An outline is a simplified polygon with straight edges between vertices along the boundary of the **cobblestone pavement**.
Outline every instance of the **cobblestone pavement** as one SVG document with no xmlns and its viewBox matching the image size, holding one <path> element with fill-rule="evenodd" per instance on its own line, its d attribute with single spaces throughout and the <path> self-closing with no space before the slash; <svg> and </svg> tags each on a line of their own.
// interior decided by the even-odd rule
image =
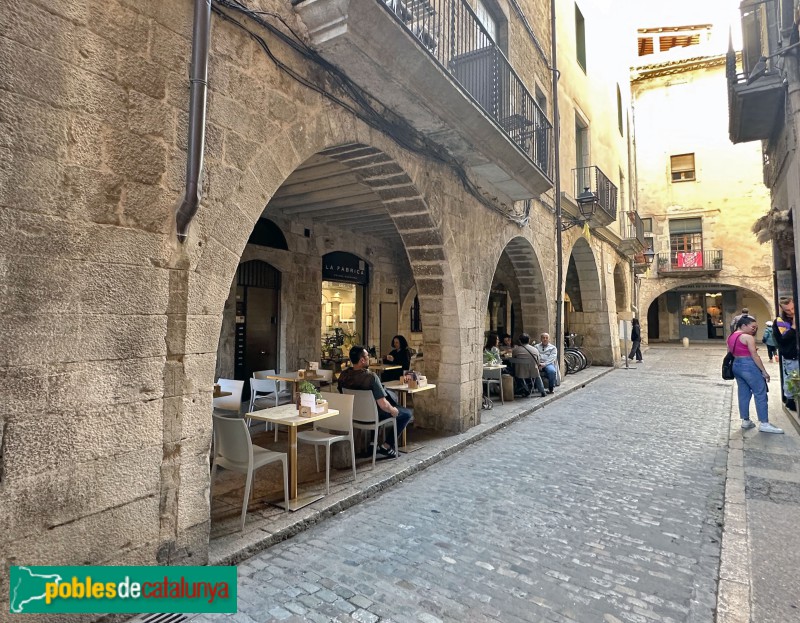
<svg viewBox="0 0 800 623">
<path fill-rule="evenodd" d="M 242 623 L 254 621 L 468 621 L 633 622 L 714 621 L 731 394 L 731 386 L 719 379 L 720 350 L 654 348 L 634 370 L 617 370 L 383 493 L 249 559 L 239 566 L 239 613 L 235 615 L 201 615 L 192 622 L 232 620 Z"/>
</svg>

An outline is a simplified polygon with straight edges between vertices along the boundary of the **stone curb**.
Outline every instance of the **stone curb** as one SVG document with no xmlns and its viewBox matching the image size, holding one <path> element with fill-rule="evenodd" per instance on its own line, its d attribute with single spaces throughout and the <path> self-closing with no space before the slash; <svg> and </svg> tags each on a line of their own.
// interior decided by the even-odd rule
<svg viewBox="0 0 800 623">
<path fill-rule="evenodd" d="M 466 432 L 464 437 L 459 438 L 433 455 L 409 465 L 397 472 L 391 473 L 364 488 L 346 495 L 337 501 L 306 517 L 300 518 L 289 525 L 270 533 L 265 533 L 263 538 L 248 542 L 234 552 L 229 552 L 217 558 L 209 557 L 208 565 L 234 565 L 335 515 L 367 499 L 481 440 L 489 435 L 542 409 L 549 403 L 578 391 L 588 384 L 614 371 L 616 367 L 609 367 L 574 386 L 561 390 L 530 407 L 519 412 L 513 413 L 501 420 L 485 426 L 479 425 Z"/>
<path fill-rule="evenodd" d="M 734 397 L 735 393 L 731 388 L 730 413 L 730 425 L 728 443 L 728 454 L 725 489 L 724 518 L 720 558 L 719 582 L 716 623 L 749 623 L 751 609 L 750 558 L 748 538 L 747 511 L 745 494 L 744 445 L 743 440 L 733 438 L 732 433 L 740 428 L 740 421 L 736 401 Z"/>
</svg>

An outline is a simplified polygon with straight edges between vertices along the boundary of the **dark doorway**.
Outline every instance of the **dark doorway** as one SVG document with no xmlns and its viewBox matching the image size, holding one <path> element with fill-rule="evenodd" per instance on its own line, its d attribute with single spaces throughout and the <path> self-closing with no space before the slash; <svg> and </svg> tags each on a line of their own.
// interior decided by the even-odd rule
<svg viewBox="0 0 800 623">
<path fill-rule="evenodd" d="M 659 340 L 659 311 L 658 298 L 651 303 L 648 309 L 647 317 L 648 329 L 648 340 Z"/>
<path fill-rule="evenodd" d="M 280 294 L 280 273 L 268 263 L 256 260 L 241 264 L 237 274 L 235 379 L 247 381 L 255 370 L 277 369 L 278 357 L 279 302 Z M 250 392 L 246 382 L 245 395 Z"/>
</svg>

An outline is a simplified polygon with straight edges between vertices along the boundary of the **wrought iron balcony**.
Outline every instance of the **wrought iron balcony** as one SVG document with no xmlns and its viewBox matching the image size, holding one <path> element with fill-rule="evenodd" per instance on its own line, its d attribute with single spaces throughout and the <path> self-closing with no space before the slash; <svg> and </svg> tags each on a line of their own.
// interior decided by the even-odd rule
<svg viewBox="0 0 800 623">
<path fill-rule="evenodd" d="M 707 250 L 703 251 L 675 251 L 657 254 L 657 267 L 659 276 L 676 276 L 689 273 L 693 275 L 717 273 L 723 269 L 723 257 L 722 250 Z"/>
<path fill-rule="evenodd" d="M 636 211 L 627 211 L 622 214 L 621 229 L 621 235 L 622 241 L 620 245 L 620 250 L 623 254 L 634 256 L 643 251 L 645 243 L 643 222 Z"/>
<path fill-rule="evenodd" d="M 551 148 L 552 125 L 480 21 L 469 4 L 463 0 L 382 0 L 404 26 L 456 81 L 481 109 L 492 118 L 502 131 L 551 179 L 553 163 L 550 156 Z"/>
<path fill-rule="evenodd" d="M 614 222 L 617 216 L 618 189 L 602 171 L 598 166 L 589 166 L 573 169 L 574 183 L 573 195 L 574 199 L 570 199 L 565 206 L 570 211 L 571 205 L 578 208 L 577 218 L 586 217 L 586 206 L 579 206 L 582 202 L 581 197 L 594 197 L 593 212 L 588 221 L 591 227 L 602 227 Z"/>
<path fill-rule="evenodd" d="M 302 0 L 293 3 L 320 55 L 346 72 L 351 80 L 369 93 L 380 94 L 381 101 L 461 162 L 484 188 L 496 190 L 502 201 L 517 201 L 536 197 L 553 187 L 553 128 L 540 107 L 465 0 Z"/>
</svg>

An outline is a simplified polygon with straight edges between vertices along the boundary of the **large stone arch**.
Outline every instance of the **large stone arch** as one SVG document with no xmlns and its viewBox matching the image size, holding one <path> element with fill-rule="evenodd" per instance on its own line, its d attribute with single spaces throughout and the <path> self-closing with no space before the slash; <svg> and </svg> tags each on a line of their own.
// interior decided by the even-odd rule
<svg viewBox="0 0 800 623">
<path fill-rule="evenodd" d="M 772 296 L 771 284 L 769 280 L 749 279 L 745 277 L 726 278 L 722 280 L 717 280 L 712 276 L 693 279 L 688 277 L 649 279 L 645 281 L 640 291 L 640 305 L 642 328 L 642 335 L 646 338 L 649 332 L 649 325 L 648 312 L 651 306 L 656 303 L 661 296 L 668 292 L 689 286 L 707 286 L 709 290 L 733 288 L 742 293 L 749 293 L 751 297 L 761 303 L 761 310 L 751 310 L 759 320 L 765 320 L 775 314 Z M 738 303 L 725 311 L 727 315 L 724 319 L 725 335 L 729 333 L 728 323 L 734 312 L 742 307 L 742 303 Z M 669 339 L 662 336 L 660 339 Z M 761 318 L 766 314 L 767 318 Z"/>
<path fill-rule="evenodd" d="M 513 275 L 508 275 L 513 281 L 507 279 L 505 275 L 500 279 L 508 289 L 513 301 L 517 333 L 526 332 L 536 338 L 541 332 L 550 331 L 551 317 L 544 277 L 539 258 L 534 247 L 526 237 L 518 235 L 509 240 L 501 250 L 496 261 L 493 282 L 501 277 L 497 274 L 504 264 L 513 271 Z M 487 289 L 484 307 L 488 303 L 489 289 Z"/>
<path fill-rule="evenodd" d="M 576 238 L 569 255 L 568 265 L 573 264 L 578 278 L 581 304 L 580 311 L 575 311 L 570 314 L 568 325 L 571 331 L 583 336 L 583 345 L 591 350 L 594 362 L 603 365 L 613 365 L 614 355 L 607 305 L 599 268 L 594 252 L 588 241 L 583 236 Z"/>
</svg>

